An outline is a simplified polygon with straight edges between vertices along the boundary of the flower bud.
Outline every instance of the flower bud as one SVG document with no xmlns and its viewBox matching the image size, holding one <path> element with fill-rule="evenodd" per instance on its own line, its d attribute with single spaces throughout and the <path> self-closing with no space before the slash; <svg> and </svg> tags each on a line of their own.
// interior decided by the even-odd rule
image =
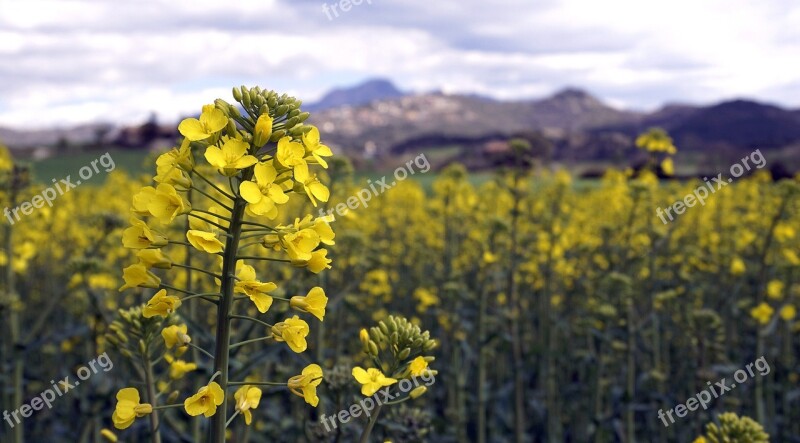
<svg viewBox="0 0 800 443">
<path fill-rule="evenodd" d="M 370 341 L 369 344 L 369 351 L 371 355 L 376 356 L 378 355 L 378 348 L 375 342 L 374 341 Z"/>
<path fill-rule="evenodd" d="M 286 131 L 282 129 L 281 130 L 275 131 L 272 134 L 269 141 L 274 143 L 277 142 L 286 135 Z"/>
<path fill-rule="evenodd" d="M 397 355 L 397 359 L 399 360 L 403 360 L 407 359 L 410 354 L 411 350 L 410 348 L 405 348 Z"/>
<path fill-rule="evenodd" d="M 263 147 L 270 139 L 272 135 L 273 120 L 268 114 L 262 114 L 258 119 L 255 126 L 254 133 L 253 144 L 258 148 Z"/>
<path fill-rule="evenodd" d="M 427 387 L 423 386 L 419 386 L 410 392 L 409 397 L 409 398 L 414 399 L 415 399 L 425 394 L 427 390 Z"/>
<path fill-rule="evenodd" d="M 238 131 L 235 122 L 232 118 L 228 118 L 228 123 L 226 127 L 226 132 L 227 132 L 229 136 L 235 137 L 238 133 Z"/>
</svg>

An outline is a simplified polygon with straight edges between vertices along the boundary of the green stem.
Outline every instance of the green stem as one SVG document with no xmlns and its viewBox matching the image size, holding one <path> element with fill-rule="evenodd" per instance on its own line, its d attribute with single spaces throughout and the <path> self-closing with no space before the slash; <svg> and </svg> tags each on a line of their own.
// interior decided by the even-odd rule
<svg viewBox="0 0 800 443">
<path fill-rule="evenodd" d="M 282 382 L 251 382 L 244 381 L 240 382 L 229 382 L 229 386 L 246 386 L 244 385 L 251 386 L 285 386 L 289 385 L 285 382 L 281 383 Z"/>
<path fill-rule="evenodd" d="M 152 364 L 146 351 L 142 356 L 144 367 L 145 381 L 149 403 L 154 406 L 154 411 L 149 415 L 151 432 L 151 439 L 152 443 L 161 443 L 161 439 L 159 429 L 159 417 L 157 412 L 155 409 L 156 396 L 155 385 L 152 368 Z"/>
<path fill-rule="evenodd" d="M 222 277 L 218 274 L 205 270 L 204 269 L 186 265 L 179 264 L 177 263 L 173 263 L 172 266 L 177 267 L 194 270 L 214 277 L 216 278 L 220 278 Z"/>
<path fill-rule="evenodd" d="M 214 355 L 214 370 L 220 373 L 218 382 L 224 392 L 227 388 L 229 372 L 229 360 L 231 329 L 230 324 L 231 318 L 230 314 L 234 297 L 234 293 L 236 257 L 242 226 L 242 221 L 246 204 L 242 198 L 237 198 L 232 209 L 229 231 L 231 235 L 227 240 L 223 260 L 221 291 L 222 297 L 219 304 L 217 323 L 216 345 Z M 211 425 L 209 441 L 215 443 L 225 443 L 227 418 L 228 396 L 226 395 L 222 404 L 213 418 Z"/>
<path fill-rule="evenodd" d="M 192 348 L 197 350 L 197 351 L 201 352 L 207 356 L 212 359 L 215 357 L 204 349 L 198 346 L 191 343 L 187 343 L 188 346 Z"/>
<path fill-rule="evenodd" d="M 248 344 L 271 339 L 274 337 L 271 335 L 269 336 L 268 336 L 252 339 L 247 340 L 233 344 L 229 347 L 232 349 Z"/>
<path fill-rule="evenodd" d="M 359 440 L 359 443 L 368 443 L 370 435 L 372 431 L 380 413 L 383 405 L 378 405 L 370 419 Z"/>
<path fill-rule="evenodd" d="M 229 318 L 232 319 L 239 319 L 248 320 L 254 322 L 259 323 L 271 329 L 274 326 L 272 325 L 255 318 L 247 316 L 237 315 L 230 315 Z"/>
<path fill-rule="evenodd" d="M 195 175 L 199 177 L 208 184 L 223 195 L 231 200 L 235 200 L 235 198 L 217 186 L 212 182 L 204 176 L 195 170 L 190 171 Z"/>
<path fill-rule="evenodd" d="M 280 259 L 264 257 L 254 256 L 239 256 L 238 255 L 237 260 L 257 260 L 268 261 L 283 262 L 290 263 L 291 261 L 292 260 L 286 259 Z"/>
<path fill-rule="evenodd" d="M 233 208 L 231 208 L 218 200 L 207 193 L 203 191 L 198 188 L 192 188 L 216 203 L 227 210 L 233 212 Z M 235 204 L 238 203 L 238 199 L 235 203 Z"/>
</svg>

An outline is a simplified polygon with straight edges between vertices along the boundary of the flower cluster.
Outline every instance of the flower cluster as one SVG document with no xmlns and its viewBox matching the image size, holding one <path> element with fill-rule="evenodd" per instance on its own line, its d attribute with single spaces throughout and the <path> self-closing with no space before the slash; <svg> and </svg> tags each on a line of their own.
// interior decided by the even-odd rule
<svg viewBox="0 0 800 443">
<path fill-rule="evenodd" d="M 223 442 L 227 425 L 227 389 L 237 385 L 233 415 L 243 415 L 248 426 L 252 421 L 252 410 L 258 407 L 261 396 L 260 386 L 277 384 L 257 381 L 235 382 L 229 379 L 231 349 L 270 340 L 284 343 L 296 354 L 306 351 L 310 325 L 300 316 L 307 313 L 322 322 L 328 299 L 322 287 L 313 287 L 304 295 L 282 297 L 288 291 L 260 276 L 271 263 L 287 263 L 315 274 L 331 267 L 325 246 L 334 244 L 335 235 L 326 218 L 298 217 L 290 224 L 278 224 L 289 215 L 282 210 L 293 197 L 316 205 L 329 199 L 329 190 L 312 170 L 316 165 L 325 168 L 332 151 L 321 142 L 318 129 L 303 123 L 310 114 L 301 111 L 299 100 L 270 91 L 242 87 L 233 89 L 236 107 L 220 99 L 203 107 L 198 118 L 185 118 L 177 128 L 184 138 L 180 146 L 157 157 L 155 185 L 142 187 L 132 198 L 130 225 L 122 234 L 123 246 L 134 251 L 137 261 L 124 269 L 121 290 L 140 288 L 156 290 L 140 311 L 143 318 L 186 318 L 186 322 L 174 320 L 161 331 L 170 380 L 179 380 L 204 364 L 179 359 L 191 348 L 196 359 L 200 352 L 210 358 L 211 379 L 183 402 L 183 409 L 191 416 L 214 417 L 211 431 L 214 441 Z M 214 354 L 204 349 L 202 343 L 192 339 L 188 325 L 198 325 L 198 318 L 189 319 L 181 306 L 205 300 L 216 307 Z M 319 402 L 314 390 L 322 382 L 322 368 L 311 364 L 299 375 L 282 384 L 314 406 Z M 266 336 L 230 343 L 236 321 L 269 327 Z M 269 314 L 276 299 L 299 313 L 271 324 L 248 313 Z M 123 389 L 125 401 L 117 402 L 118 428 L 130 426 L 132 393 Z M 260 250 L 245 256 L 243 249 L 261 245 Z M 253 243 L 242 243 L 251 238 L 260 240 Z M 142 408 L 134 416 L 143 416 Z M 199 154 L 205 163 L 196 160 Z"/>
</svg>

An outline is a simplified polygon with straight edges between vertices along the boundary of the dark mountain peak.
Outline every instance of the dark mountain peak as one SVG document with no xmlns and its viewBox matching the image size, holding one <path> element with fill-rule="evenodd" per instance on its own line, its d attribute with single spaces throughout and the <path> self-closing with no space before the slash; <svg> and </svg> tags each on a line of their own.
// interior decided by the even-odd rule
<svg viewBox="0 0 800 443">
<path fill-rule="evenodd" d="M 377 78 L 378 79 L 371 79 L 350 87 L 335 89 L 329 92 L 319 101 L 307 107 L 308 110 L 314 111 L 341 106 L 353 106 L 365 104 L 375 101 L 402 97 L 406 95 L 395 86 L 390 80 Z"/>
<path fill-rule="evenodd" d="M 566 87 L 556 92 L 550 99 L 553 100 L 591 100 L 598 101 L 596 98 L 586 91 L 582 89 L 573 87 Z"/>
<path fill-rule="evenodd" d="M 709 111 L 751 112 L 764 112 L 785 111 L 781 108 L 771 104 L 745 99 L 735 99 L 726 101 L 713 105 L 709 109 Z"/>
</svg>

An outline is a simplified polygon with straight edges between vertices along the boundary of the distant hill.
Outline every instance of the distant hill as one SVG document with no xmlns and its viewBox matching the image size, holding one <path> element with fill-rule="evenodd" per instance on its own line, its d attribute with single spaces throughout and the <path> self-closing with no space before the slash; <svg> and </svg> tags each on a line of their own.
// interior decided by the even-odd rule
<svg viewBox="0 0 800 443">
<path fill-rule="evenodd" d="M 319 126 L 324 135 L 324 141 L 339 151 L 355 157 L 379 157 L 424 148 L 459 146 L 463 148 L 462 158 L 485 148 L 495 152 L 501 145 L 496 142 L 519 136 L 550 143 L 552 158 L 570 161 L 604 161 L 621 162 L 637 155 L 632 143 L 638 134 L 654 126 L 663 127 L 672 135 L 681 152 L 696 152 L 723 162 L 742 151 L 757 148 L 780 150 L 783 159 L 800 159 L 800 110 L 788 110 L 774 105 L 739 99 L 706 106 L 683 104 L 669 104 L 653 112 L 634 112 L 617 109 L 579 88 L 567 88 L 545 98 L 534 100 L 500 101 L 472 94 L 407 93 L 400 90 L 387 80 L 375 79 L 351 87 L 332 90 L 316 103 L 304 106 L 304 110 L 314 110 L 309 122 Z M 173 124 L 150 128 L 146 125 L 129 127 L 111 127 L 107 125 L 85 125 L 73 128 L 36 131 L 18 131 L 0 128 L 0 138 L 10 146 L 21 148 L 40 146 L 93 144 L 135 148 L 173 143 L 178 135 Z"/>
<path fill-rule="evenodd" d="M 329 92 L 318 101 L 305 107 L 306 111 L 317 111 L 344 106 L 352 106 L 366 104 L 378 100 L 389 99 L 402 97 L 406 94 L 396 88 L 394 84 L 388 80 L 382 79 L 372 79 L 351 87 L 335 89 Z"/>
<path fill-rule="evenodd" d="M 494 101 L 474 96 L 435 93 L 411 95 L 399 98 L 380 100 L 360 106 L 329 109 L 312 115 L 311 121 L 324 129 L 327 140 L 346 151 L 357 152 L 369 146 L 377 152 L 384 152 L 416 140 L 421 141 L 428 137 L 441 141 L 449 139 L 458 140 L 491 136 L 506 136 L 521 131 L 540 130 L 559 138 L 572 131 L 581 131 L 604 125 L 617 124 L 639 118 L 638 114 L 617 110 L 604 104 L 586 92 L 574 89 L 568 89 L 542 100 L 506 102 Z"/>
</svg>

